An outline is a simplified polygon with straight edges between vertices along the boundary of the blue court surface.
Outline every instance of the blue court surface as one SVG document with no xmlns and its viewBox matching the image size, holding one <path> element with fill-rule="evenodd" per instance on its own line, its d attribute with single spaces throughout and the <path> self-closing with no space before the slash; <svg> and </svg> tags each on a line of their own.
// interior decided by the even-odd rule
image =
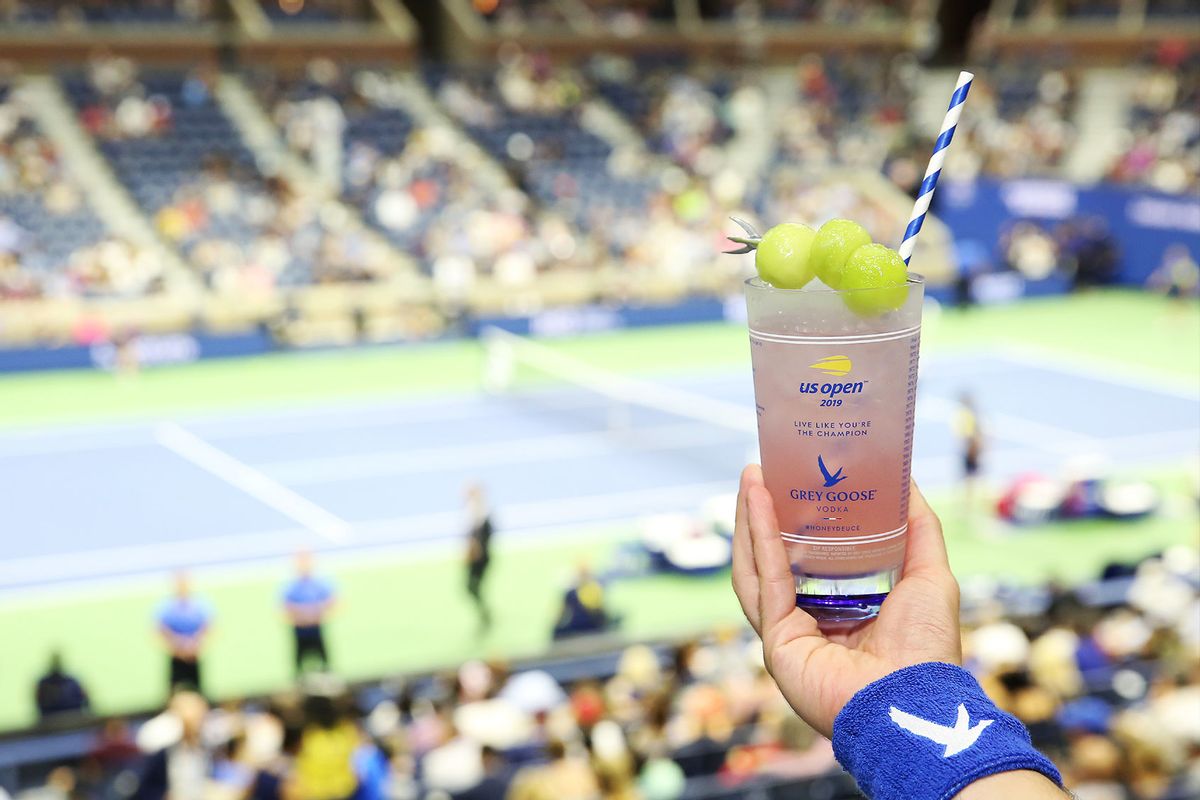
<svg viewBox="0 0 1200 800">
<path fill-rule="evenodd" d="M 741 419 L 727 428 L 651 409 L 622 408 L 592 391 L 558 386 L 494 395 L 479 394 L 369 402 L 95 426 L 28 429 L 0 433 L 0 485 L 4 486 L 5 559 L 0 562 L 0 592 L 154 572 L 180 565 L 221 565 L 279 557 L 304 546 L 323 551 L 411 550 L 457 546 L 462 533 L 462 490 L 469 479 L 486 484 L 506 536 L 569 535 L 581 525 L 627 522 L 646 514 L 694 510 L 710 495 L 734 491 L 739 468 L 754 456 L 755 441 Z M 1103 368 L 1085 368 L 1019 353 L 995 353 L 929 358 L 922 367 L 914 472 L 925 488 L 934 492 L 956 481 L 960 467 L 951 425 L 957 394 L 966 388 L 977 397 L 988 440 L 984 475 L 994 484 L 1026 470 L 1057 474 L 1072 458 L 1094 455 L 1124 475 L 1193 461 L 1200 450 L 1200 399 L 1191 387 Z M 656 382 L 753 412 L 749 370 L 665 377 Z"/>
</svg>

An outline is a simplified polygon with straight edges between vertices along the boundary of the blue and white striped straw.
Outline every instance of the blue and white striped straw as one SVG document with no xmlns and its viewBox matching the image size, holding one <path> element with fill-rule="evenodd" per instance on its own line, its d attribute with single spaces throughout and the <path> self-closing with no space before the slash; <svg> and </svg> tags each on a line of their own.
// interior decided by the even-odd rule
<svg viewBox="0 0 1200 800">
<path fill-rule="evenodd" d="M 911 259 L 915 245 L 915 239 L 926 217 L 945 158 L 947 149 L 952 139 L 974 76 L 971 72 L 961 71 L 938 136 L 901 244 L 897 251 L 907 265 Z"/>
</svg>

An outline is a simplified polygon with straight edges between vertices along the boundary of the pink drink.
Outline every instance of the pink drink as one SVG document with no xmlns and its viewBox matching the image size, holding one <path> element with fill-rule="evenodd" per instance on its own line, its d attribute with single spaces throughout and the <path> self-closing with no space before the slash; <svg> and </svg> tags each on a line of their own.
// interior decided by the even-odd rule
<svg viewBox="0 0 1200 800">
<path fill-rule="evenodd" d="M 846 306 L 842 292 L 831 290 L 778 290 L 756 278 L 747 281 L 747 302 L 762 465 L 766 486 L 772 496 L 796 580 L 797 604 L 822 619 L 853 620 L 873 617 L 899 575 L 905 548 L 923 282 L 910 278 L 907 301 L 899 309 L 874 317 L 863 317 Z M 856 292 L 896 291 L 867 289 Z"/>
</svg>

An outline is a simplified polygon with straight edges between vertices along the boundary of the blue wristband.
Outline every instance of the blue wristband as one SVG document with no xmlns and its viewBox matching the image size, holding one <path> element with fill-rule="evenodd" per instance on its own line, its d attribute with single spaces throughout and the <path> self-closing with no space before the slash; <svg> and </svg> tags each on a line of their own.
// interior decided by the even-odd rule
<svg viewBox="0 0 1200 800">
<path fill-rule="evenodd" d="M 986 695 L 975 678 L 967 671 L 951 664 L 930 662 L 901 669 L 870 684 L 853 696 L 834 721 L 833 743 L 836 756 L 870 800 L 948 800 L 975 781 L 992 774 L 1015 770 L 1031 770 L 1041 773 L 1061 786 L 1061 776 L 1051 761 L 1033 747 L 1026 728 L 1018 719 L 1000 710 Z"/>
</svg>

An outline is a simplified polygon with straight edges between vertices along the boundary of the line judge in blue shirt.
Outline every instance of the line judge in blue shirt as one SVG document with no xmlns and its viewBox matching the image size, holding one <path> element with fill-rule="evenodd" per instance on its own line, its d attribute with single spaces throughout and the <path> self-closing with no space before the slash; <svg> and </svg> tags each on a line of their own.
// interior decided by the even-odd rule
<svg viewBox="0 0 1200 800">
<path fill-rule="evenodd" d="M 209 604 L 193 595 L 188 575 L 181 571 L 174 577 L 174 594 L 160 605 L 157 614 L 158 630 L 169 652 L 169 688 L 172 693 L 181 689 L 192 689 L 201 693 L 200 656 L 211 628 L 212 612 Z"/>
<path fill-rule="evenodd" d="M 300 551 L 295 558 L 296 576 L 284 587 L 283 599 L 286 613 L 295 633 L 295 669 L 297 675 L 301 674 L 307 662 L 319 662 L 321 670 L 329 670 L 329 658 L 321 626 L 335 604 L 336 596 L 333 584 L 328 580 L 313 574 L 313 560 L 310 551 Z"/>
</svg>

